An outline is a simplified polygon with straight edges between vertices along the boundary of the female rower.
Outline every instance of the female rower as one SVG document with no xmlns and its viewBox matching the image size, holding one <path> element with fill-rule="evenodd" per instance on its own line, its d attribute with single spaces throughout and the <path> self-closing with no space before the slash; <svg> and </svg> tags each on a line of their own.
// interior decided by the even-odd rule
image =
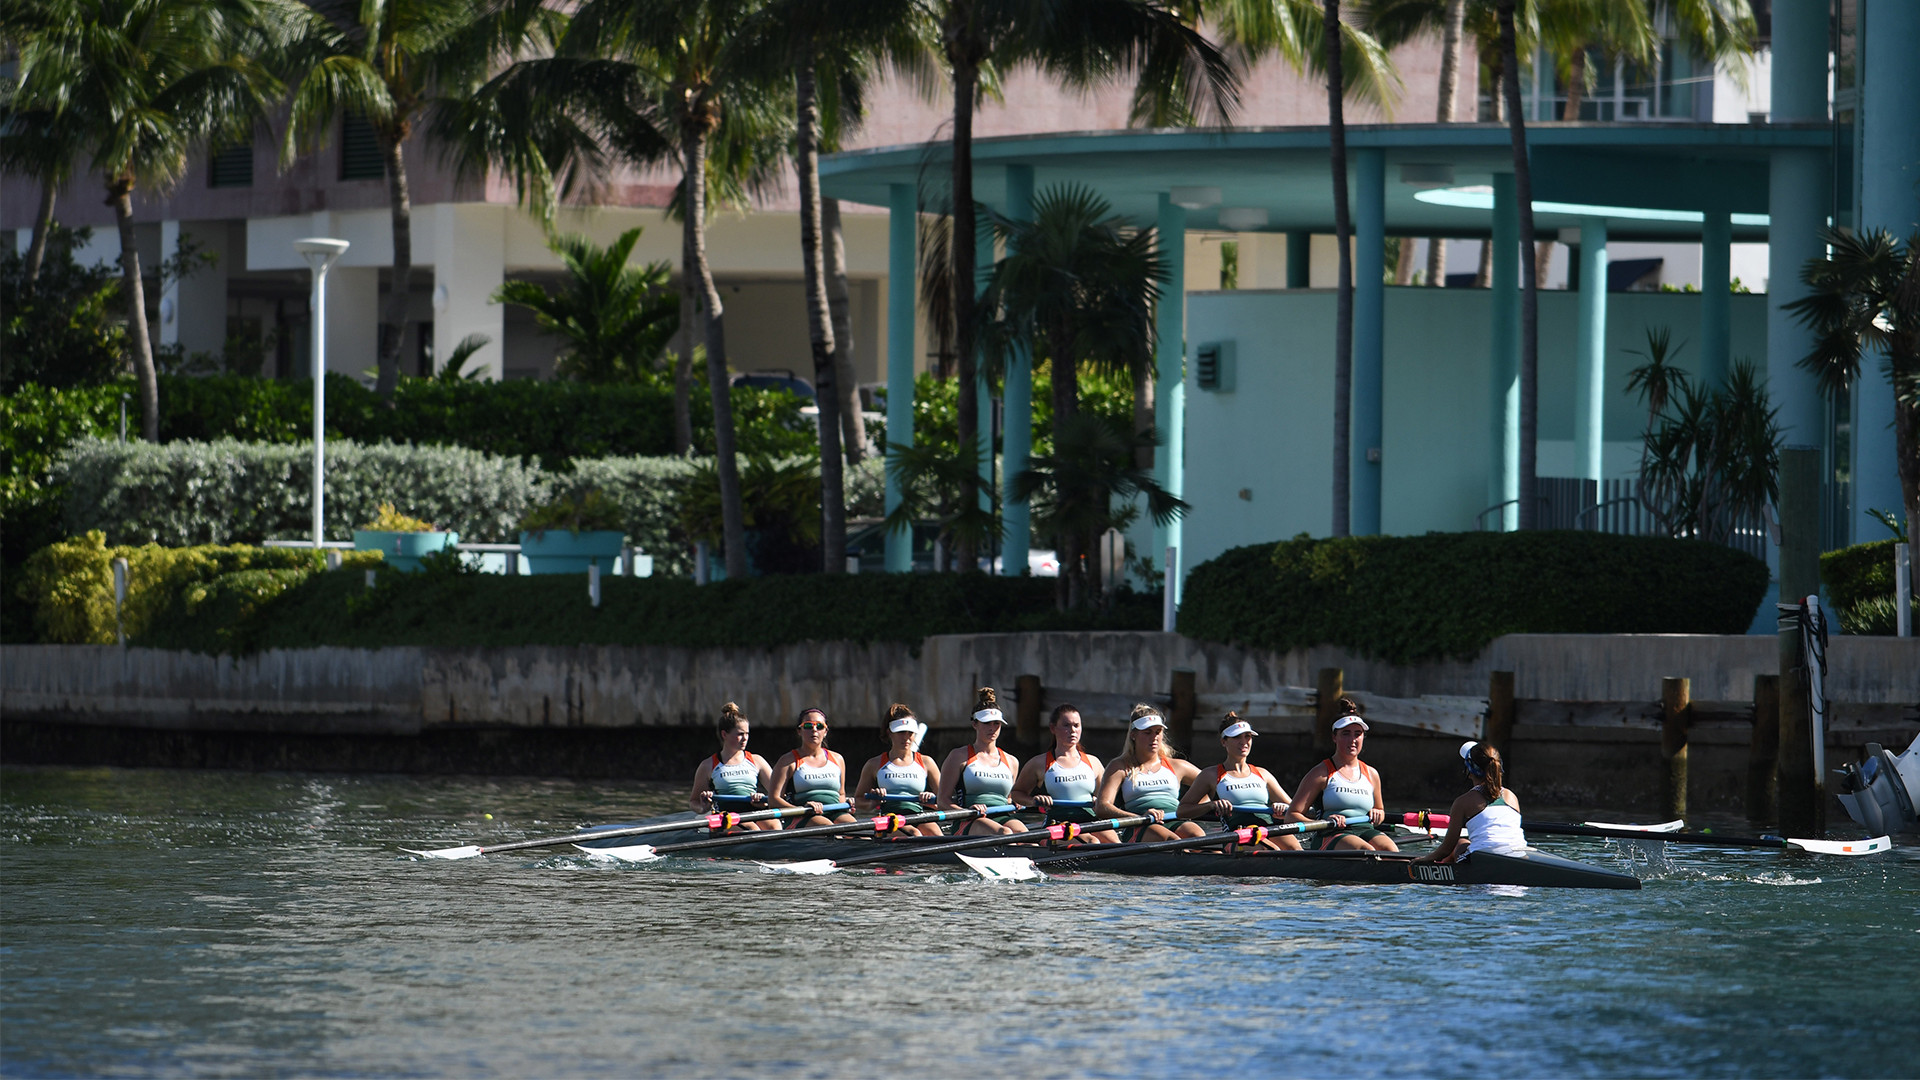
<svg viewBox="0 0 1920 1080">
<path fill-rule="evenodd" d="M 1079 709 L 1063 702 L 1052 711 L 1049 725 L 1053 740 L 1052 749 L 1029 760 L 1016 780 L 1010 797 L 1020 805 L 1044 810 L 1048 824 L 1060 822 L 1085 823 L 1097 819 L 1093 806 L 1100 784 L 1102 765 L 1099 759 L 1081 749 L 1083 722 Z M 1119 837 L 1111 830 L 1083 833 L 1078 839 L 1098 843 L 1118 843 Z"/>
<path fill-rule="evenodd" d="M 768 808 L 767 792 L 771 789 L 772 770 L 766 761 L 746 749 L 749 739 L 749 721 L 734 702 L 726 702 L 716 726 L 721 746 L 721 751 L 701 763 L 694 774 L 688 805 L 697 813 L 718 809 L 750 812 Z M 780 829 L 777 819 L 740 824 L 743 829 Z"/>
<path fill-rule="evenodd" d="M 778 760 L 774 767 L 770 787 L 772 803 L 783 808 L 806 806 L 813 813 L 800 824 L 819 825 L 835 823 L 852 823 L 855 819 L 851 813 L 842 811 L 829 818 L 823 807 L 848 802 L 845 793 L 846 762 L 843 756 L 825 747 L 828 725 L 826 715 L 819 708 L 808 708 L 802 711 L 796 723 L 799 746 Z M 791 784 L 793 802 L 784 796 Z"/>
<path fill-rule="evenodd" d="M 939 795 L 942 809 L 980 808 L 983 815 L 968 822 L 959 832 L 982 835 L 1027 831 L 1024 824 L 1010 816 L 1020 809 L 1010 797 L 1019 767 L 1016 759 L 996 744 L 1005 727 L 1005 717 L 997 707 L 996 692 L 988 686 L 977 689 L 976 708 L 972 716 L 975 734 L 971 744 L 951 751 L 940 770 Z"/>
<path fill-rule="evenodd" d="M 1213 768 L 1201 770 L 1198 778 L 1188 789 L 1179 806 L 1179 816 L 1192 818 L 1211 810 L 1229 829 L 1255 825 L 1271 825 L 1288 810 L 1291 799 L 1269 770 L 1249 764 L 1248 758 L 1257 732 L 1236 713 L 1229 711 L 1223 720 L 1220 737 L 1227 759 Z M 1263 841 L 1269 847 L 1297 850 L 1301 847 L 1295 836 L 1282 836 Z"/>
<path fill-rule="evenodd" d="M 1379 772 L 1359 759 L 1368 725 L 1358 714 L 1358 705 L 1344 696 L 1337 701 L 1342 713 L 1333 725 L 1334 755 L 1309 771 L 1297 787 L 1286 821 L 1312 821 L 1305 811 L 1317 803 L 1323 816 L 1341 815 L 1351 823 L 1342 829 L 1322 833 L 1318 848 L 1370 849 L 1397 852 L 1397 846 L 1379 826 L 1386 820 Z"/>
<path fill-rule="evenodd" d="M 937 803 L 940 771 L 931 758 L 917 751 L 927 728 L 916 719 L 908 706 L 896 703 L 890 707 L 887 717 L 889 751 L 871 758 L 865 765 L 855 789 L 879 811 L 904 815 L 918 814 Z M 906 827 L 925 835 L 943 835 L 937 823 Z"/>
<path fill-rule="evenodd" d="M 1202 836 L 1205 830 L 1195 822 L 1182 822 L 1176 830 L 1161 823 L 1180 806 L 1180 789 L 1198 776 L 1200 770 L 1190 762 L 1175 758 L 1166 738 L 1166 723 L 1156 708 L 1141 703 L 1132 710 L 1127 742 L 1121 755 L 1108 765 L 1096 800 L 1096 810 L 1104 816 L 1149 816 L 1152 822 L 1131 831 L 1127 839 L 1132 842 Z"/>
<path fill-rule="evenodd" d="M 1450 821 L 1446 835 L 1434 850 L 1413 860 L 1417 862 L 1452 862 L 1475 851 L 1510 854 L 1526 850 L 1527 845 L 1516 796 L 1503 786 L 1503 760 L 1497 749 L 1484 743 L 1466 742 L 1459 749 L 1466 769 L 1475 786 L 1455 800 L 1450 809 Z"/>
</svg>

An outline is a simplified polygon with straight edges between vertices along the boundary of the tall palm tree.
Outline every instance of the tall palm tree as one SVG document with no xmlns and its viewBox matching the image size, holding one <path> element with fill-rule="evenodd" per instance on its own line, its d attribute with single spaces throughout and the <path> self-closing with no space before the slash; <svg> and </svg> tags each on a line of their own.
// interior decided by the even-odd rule
<svg viewBox="0 0 1920 1080">
<path fill-rule="evenodd" d="M 1496 13 L 1499 21 L 1503 87 L 1515 175 L 1515 196 L 1519 225 L 1522 273 L 1519 380 L 1520 385 L 1518 529 L 1533 530 L 1537 519 L 1537 503 L 1538 291 L 1530 172 L 1524 112 L 1519 87 L 1515 0 L 1499 0 Z"/>
<path fill-rule="evenodd" d="M 391 406 L 408 325 L 412 266 L 411 204 L 405 146 L 437 91 L 485 77 L 489 65 L 545 38 L 559 23 L 542 6 L 514 0 L 388 0 L 379 4 L 350 0 L 307 0 L 319 17 L 302 48 L 301 71 L 293 90 L 281 154 L 283 166 L 325 144 L 336 117 L 342 113 L 365 119 L 376 135 L 384 160 L 390 208 L 393 257 L 391 285 L 381 323 L 393 329 L 379 351 L 377 389 L 383 401 Z"/>
<path fill-rule="evenodd" d="M 1035 66 L 1070 86 L 1091 87 L 1126 72 L 1138 75 L 1134 107 L 1135 119 L 1148 120 L 1198 112 L 1227 117 L 1236 108 L 1238 80 L 1227 57 L 1167 0 L 932 0 L 950 78 L 953 113 L 951 129 L 951 309 L 959 393 L 958 420 L 962 447 L 974 444 L 978 432 L 980 405 L 975 387 L 976 245 L 979 224 L 972 184 L 973 116 L 983 89 L 983 76 L 1025 65 Z M 959 552 L 962 566 L 973 566 L 975 551 L 963 541 Z M 978 479 L 968 482 L 967 496 L 977 497 Z"/>
<path fill-rule="evenodd" d="M 576 233 L 551 236 L 548 246 L 565 266 L 568 276 L 559 290 L 552 292 L 533 281 L 507 281 L 494 293 L 494 301 L 525 307 L 534 313 L 540 328 L 568 343 L 556 367 L 557 374 L 592 383 L 629 383 L 649 379 L 679 325 L 679 303 L 671 288 L 669 264 L 658 262 L 639 267 L 628 264 L 642 230 L 636 227 L 621 234 L 614 242 L 602 248 Z"/>
<path fill-rule="evenodd" d="M 1863 355 L 1870 350 L 1883 354 L 1895 398 L 1894 420 L 1896 467 L 1901 486 L 1908 538 L 1920 538 L 1920 231 L 1910 235 L 1903 248 L 1884 228 L 1859 235 L 1834 229 L 1823 237 L 1830 254 L 1808 261 L 1800 274 L 1811 292 L 1786 307 L 1818 335 L 1813 350 L 1799 365 L 1818 376 L 1822 389 L 1835 398 L 1845 393 L 1860 376 Z"/>
<path fill-rule="evenodd" d="M 244 139 L 282 86 L 267 65 L 284 46 L 298 13 L 273 0 L 19 0 L 9 20 L 28 28 L 19 40 L 14 107 L 51 114 L 91 152 L 90 167 L 100 174 L 118 227 L 131 348 L 141 401 L 143 438 L 158 441 L 158 390 L 133 221 L 134 193 L 169 189 L 184 175 L 191 154 L 213 141 Z"/>
<path fill-rule="evenodd" d="M 58 193 L 70 180 L 84 135 L 71 129 L 72 114 L 46 110 L 19 110 L 14 107 L 12 87 L 0 107 L 0 171 L 32 178 L 39 183 L 41 192 L 36 210 L 29 249 L 24 262 L 24 284 L 30 291 L 37 281 L 45 256 Z"/>
</svg>

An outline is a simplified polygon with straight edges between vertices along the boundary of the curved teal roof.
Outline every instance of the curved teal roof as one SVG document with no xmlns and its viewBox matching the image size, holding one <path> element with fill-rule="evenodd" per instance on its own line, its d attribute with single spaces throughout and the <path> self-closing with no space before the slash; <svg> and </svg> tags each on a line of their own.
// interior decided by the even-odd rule
<svg viewBox="0 0 1920 1080">
<path fill-rule="evenodd" d="M 1073 181 L 1103 194 L 1121 215 L 1143 226 L 1156 220 L 1158 195 L 1176 186 L 1212 186 L 1223 190 L 1219 207 L 1188 212 L 1189 229 L 1216 229 L 1221 208 L 1259 208 L 1268 211 L 1267 231 L 1333 231 L 1332 203 L 1327 161 L 1327 126 L 1074 132 L 975 140 L 976 198 L 1003 207 L 1005 165 L 1032 166 L 1037 189 Z M 1834 132 L 1827 124 L 1632 124 L 1542 123 L 1528 126 L 1538 230 L 1543 236 L 1578 224 L 1589 206 L 1692 212 L 1717 208 L 1735 214 L 1733 238 L 1739 242 L 1765 240 L 1770 154 L 1778 147 L 1830 152 Z M 1402 165 L 1450 166 L 1453 189 L 1489 186 L 1494 173 L 1512 171 L 1508 128 L 1495 124 L 1348 125 L 1349 160 L 1360 149 L 1380 148 L 1386 160 L 1386 225 L 1389 235 L 1481 237 L 1490 231 L 1489 210 L 1420 200 L 1417 188 L 1401 181 Z M 851 151 L 821 158 L 822 192 L 844 200 L 886 206 L 891 184 L 927 182 L 926 189 L 945 188 L 947 143 L 929 143 Z M 1700 237 L 1700 223 L 1681 214 L 1613 218 L 1608 232 L 1617 239 L 1675 240 Z M 1540 203 L 1568 204 L 1573 211 L 1539 207 Z"/>
</svg>

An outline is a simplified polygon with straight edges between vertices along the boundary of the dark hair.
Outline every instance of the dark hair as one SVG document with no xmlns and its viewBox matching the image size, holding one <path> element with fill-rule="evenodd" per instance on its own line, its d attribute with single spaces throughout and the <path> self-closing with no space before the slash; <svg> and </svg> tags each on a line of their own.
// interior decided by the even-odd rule
<svg viewBox="0 0 1920 1080">
<path fill-rule="evenodd" d="M 1223 733 L 1230 726 L 1241 721 L 1242 717 L 1235 711 L 1230 710 L 1225 715 L 1220 722 L 1220 729 Z"/>
<path fill-rule="evenodd" d="M 1362 716 L 1361 706 L 1351 698 L 1343 695 L 1335 700 L 1337 711 L 1335 719 L 1347 716 Z"/>
<path fill-rule="evenodd" d="M 1496 748 L 1485 742 L 1479 742 L 1474 745 L 1467 760 L 1470 768 L 1474 770 L 1489 799 L 1499 798 L 1504 785 L 1502 756 Z"/>
<path fill-rule="evenodd" d="M 733 702 L 726 702 L 722 707 L 719 719 L 716 723 L 716 732 L 720 735 L 724 735 L 730 732 L 740 723 L 749 722 L 747 717 L 741 711 L 738 705 Z"/>
<path fill-rule="evenodd" d="M 915 716 L 912 709 L 903 703 L 894 703 L 888 708 L 883 722 L 883 726 L 899 719 Z"/>
<path fill-rule="evenodd" d="M 996 691 L 990 687 L 979 687 L 976 691 L 976 700 L 974 711 L 998 708 Z"/>
<path fill-rule="evenodd" d="M 1060 721 L 1069 712 L 1079 715 L 1082 711 L 1075 705 L 1068 702 L 1062 702 L 1054 707 L 1050 714 L 1048 723 L 1050 727 Z"/>
<path fill-rule="evenodd" d="M 802 709 L 796 718 L 796 727 L 806 721 L 807 717 L 811 714 L 818 714 L 821 722 L 828 723 L 828 718 L 823 709 L 816 706 L 811 706 Z"/>
</svg>

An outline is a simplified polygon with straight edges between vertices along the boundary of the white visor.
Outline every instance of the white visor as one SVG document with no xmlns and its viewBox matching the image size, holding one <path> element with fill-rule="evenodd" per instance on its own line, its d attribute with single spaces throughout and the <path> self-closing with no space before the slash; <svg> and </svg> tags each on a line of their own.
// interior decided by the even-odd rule
<svg viewBox="0 0 1920 1080">
<path fill-rule="evenodd" d="M 1337 731 L 1344 728 L 1357 725 L 1363 731 L 1371 730 L 1365 721 L 1357 716 L 1349 715 L 1336 720 L 1331 729 Z"/>
<path fill-rule="evenodd" d="M 911 716 L 905 716 L 890 722 L 889 727 L 889 732 L 918 732 L 922 730 L 917 719 Z"/>
<path fill-rule="evenodd" d="M 1233 738 L 1242 735 L 1258 735 L 1248 722 L 1242 720 L 1236 722 L 1221 732 L 1221 738 Z"/>
<path fill-rule="evenodd" d="M 1470 761 L 1472 750 L 1479 744 L 1475 741 L 1466 741 L 1461 744 L 1459 751 L 1461 758 L 1466 761 Z"/>
<path fill-rule="evenodd" d="M 1156 714 L 1146 714 L 1132 721 L 1131 726 L 1133 730 L 1145 730 L 1156 727 L 1166 728 L 1166 722 L 1162 717 Z"/>
<path fill-rule="evenodd" d="M 972 720 L 977 723 L 994 723 L 1005 724 L 1005 720 L 1001 711 L 995 708 L 987 708 L 973 713 Z"/>
</svg>

